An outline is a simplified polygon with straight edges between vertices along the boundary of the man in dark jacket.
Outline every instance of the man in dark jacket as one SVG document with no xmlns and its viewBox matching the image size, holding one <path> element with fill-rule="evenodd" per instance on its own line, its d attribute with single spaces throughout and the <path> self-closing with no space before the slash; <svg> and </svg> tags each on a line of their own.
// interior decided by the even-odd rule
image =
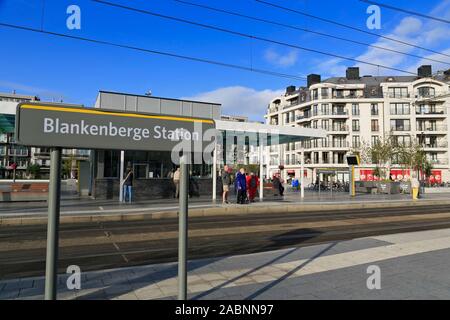
<svg viewBox="0 0 450 320">
<path fill-rule="evenodd" d="M 236 180 L 235 185 L 236 183 L 237 197 L 237 203 L 240 204 L 245 204 L 246 196 L 246 179 L 245 172 L 244 168 L 241 168 L 237 174 L 236 176 Z"/>
</svg>

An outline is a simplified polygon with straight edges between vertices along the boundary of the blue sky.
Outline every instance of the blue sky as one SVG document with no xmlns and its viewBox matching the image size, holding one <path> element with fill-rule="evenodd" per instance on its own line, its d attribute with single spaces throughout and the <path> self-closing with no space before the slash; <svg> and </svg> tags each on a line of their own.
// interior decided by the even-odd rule
<svg viewBox="0 0 450 320">
<path fill-rule="evenodd" d="M 220 67 L 63 38 L 0 27 L 0 91 L 35 94 L 46 100 L 60 100 L 92 106 L 99 89 L 141 94 L 149 90 L 156 96 L 196 99 L 224 103 L 223 113 L 246 115 L 253 119 L 262 120 L 268 101 L 289 85 L 304 86 L 304 82 Z M 252 40 L 146 15 L 106 6 L 87 0 L 45 0 L 44 17 L 42 22 L 43 0 L 0 0 L 0 22 L 39 28 L 43 25 L 44 30 L 176 53 L 269 70 L 301 76 L 318 72 L 323 78 L 343 74 L 348 66 L 360 65 L 362 74 L 400 74 L 395 72 L 357 64 L 343 60 Z M 138 0 L 134 1 L 108 0 L 114 2 L 166 14 L 303 46 L 413 71 L 421 64 L 430 64 L 426 61 L 321 37 L 302 32 L 264 24 L 181 4 L 171 0 L 151 1 Z M 265 6 L 252 0 L 188 0 L 242 13 L 391 48 L 423 56 L 429 56 L 446 61 L 450 59 L 367 35 Z M 450 54 L 450 25 L 381 8 L 382 28 L 376 32 Z M 368 5 L 357 0 L 333 1 L 296 0 L 292 1 L 269 0 L 269 1 L 366 29 L 367 9 Z M 434 0 L 399 0 L 395 1 L 379 0 L 396 6 L 450 19 L 450 1 Z M 67 30 L 66 25 L 66 9 L 71 3 L 81 7 L 81 30 Z M 449 65 L 433 63 L 435 69 L 449 69 Z"/>
</svg>

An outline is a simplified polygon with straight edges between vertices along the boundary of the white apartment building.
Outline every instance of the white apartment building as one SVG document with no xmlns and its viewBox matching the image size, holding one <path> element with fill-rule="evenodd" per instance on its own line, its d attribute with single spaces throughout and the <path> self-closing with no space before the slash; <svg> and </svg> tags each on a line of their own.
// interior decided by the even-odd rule
<svg viewBox="0 0 450 320">
<path fill-rule="evenodd" d="M 449 160 L 450 152 L 448 140 L 450 89 L 450 70 L 433 74 L 429 65 L 419 67 L 417 76 L 359 76 L 359 68 L 354 67 L 348 68 L 345 77 L 334 77 L 322 81 L 320 75 L 308 75 L 307 87 L 296 88 L 292 86 L 288 87 L 284 95 L 273 99 L 269 105 L 265 117 L 267 123 L 282 126 L 321 128 L 327 130 L 328 134 L 327 138 L 269 148 L 268 172 L 270 176 L 279 171 L 279 166 L 283 165 L 283 178 L 300 177 L 300 164 L 302 149 L 305 157 L 305 175 L 307 183 L 315 181 L 317 173 L 329 169 L 345 172 L 348 168 L 345 157 L 350 151 L 360 148 L 362 142 L 372 144 L 389 134 L 394 135 L 398 143 L 409 143 L 414 139 L 421 143 L 433 165 L 431 180 L 442 182 L 450 181 Z M 356 170 L 356 178 L 360 180 L 374 180 L 373 171 L 375 165 L 364 164 Z M 393 162 L 390 175 L 399 180 L 410 175 Z"/>
</svg>

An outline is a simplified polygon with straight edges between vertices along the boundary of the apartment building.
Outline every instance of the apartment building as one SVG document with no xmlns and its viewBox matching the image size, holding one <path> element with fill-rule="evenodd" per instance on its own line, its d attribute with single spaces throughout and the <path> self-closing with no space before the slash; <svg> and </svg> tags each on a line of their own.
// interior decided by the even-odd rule
<svg viewBox="0 0 450 320">
<path fill-rule="evenodd" d="M 320 75 L 312 74 L 307 77 L 307 87 L 287 87 L 285 94 L 272 100 L 269 105 L 265 117 L 267 123 L 282 126 L 321 128 L 327 130 L 328 134 L 327 138 L 269 148 L 269 175 L 279 171 L 279 165 L 285 166 L 282 172 L 285 179 L 300 176 L 300 155 L 304 151 L 306 181 L 309 183 L 316 179 L 317 173 L 328 169 L 345 172 L 347 168 L 345 157 L 351 151 L 360 148 L 363 143 L 372 144 L 389 135 L 393 135 L 398 143 L 420 142 L 433 166 L 432 179 L 436 182 L 450 182 L 448 131 L 449 123 L 448 110 L 450 98 L 450 71 L 438 72 L 433 75 L 431 66 L 425 65 L 418 68 L 417 76 L 360 76 L 358 67 L 347 68 L 345 77 L 334 77 L 322 81 Z M 371 180 L 376 179 L 373 174 L 374 164 L 364 164 L 356 170 L 356 178 L 362 180 Z M 391 175 L 399 180 L 410 174 L 394 162 L 391 168 Z"/>
<path fill-rule="evenodd" d="M 24 102 L 37 101 L 40 99 L 36 96 L 32 96 L 4 93 L 0 93 L 0 179 L 12 178 L 13 174 L 13 164 L 16 164 L 16 177 L 21 178 L 25 176 L 26 170 L 31 160 L 31 148 L 20 146 L 15 143 L 14 133 L 15 129 L 15 120 L 16 108 L 19 103 Z"/>
</svg>

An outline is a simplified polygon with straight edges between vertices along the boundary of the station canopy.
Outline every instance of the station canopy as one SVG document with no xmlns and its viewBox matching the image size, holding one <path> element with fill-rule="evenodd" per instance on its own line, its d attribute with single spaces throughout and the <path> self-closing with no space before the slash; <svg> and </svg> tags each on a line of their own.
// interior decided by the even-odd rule
<svg viewBox="0 0 450 320">
<path fill-rule="evenodd" d="M 247 122 L 238 122 L 215 120 L 217 130 L 221 131 L 223 136 L 249 136 L 255 133 L 257 138 L 256 140 L 249 139 L 250 143 L 257 146 L 260 144 L 260 140 L 263 139 L 262 144 L 268 146 L 302 141 L 317 138 L 326 138 L 327 136 L 326 131 L 321 129 L 306 128 L 300 127 L 277 126 L 259 123 Z"/>
</svg>

